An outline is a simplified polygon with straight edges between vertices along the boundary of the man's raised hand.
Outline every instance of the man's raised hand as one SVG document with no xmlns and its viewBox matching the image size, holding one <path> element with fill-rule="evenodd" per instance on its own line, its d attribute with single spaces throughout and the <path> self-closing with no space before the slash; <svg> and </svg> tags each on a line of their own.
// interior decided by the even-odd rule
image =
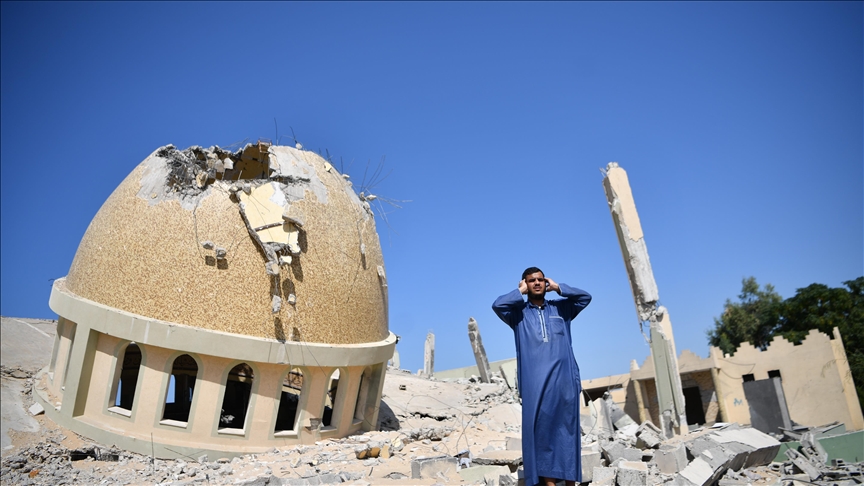
<svg viewBox="0 0 864 486">
<path fill-rule="evenodd" d="M 521 294 L 526 294 L 528 290 L 528 286 L 526 281 L 524 280 L 526 279 L 523 279 L 519 281 L 518 288 Z"/>
<path fill-rule="evenodd" d="M 554 291 L 559 293 L 560 295 L 560 286 L 553 280 L 549 278 L 545 278 L 547 285 L 547 291 Z"/>
</svg>

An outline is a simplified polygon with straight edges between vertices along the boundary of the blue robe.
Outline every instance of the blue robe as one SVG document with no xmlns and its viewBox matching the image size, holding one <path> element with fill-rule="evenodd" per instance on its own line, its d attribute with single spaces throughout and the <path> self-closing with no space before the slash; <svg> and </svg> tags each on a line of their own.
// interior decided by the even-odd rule
<svg viewBox="0 0 864 486">
<path fill-rule="evenodd" d="M 518 389 L 522 398 L 522 443 L 525 485 L 537 485 L 540 476 L 581 482 L 581 437 L 579 419 L 579 397 L 581 390 L 580 372 L 573 354 L 570 322 L 591 302 L 591 296 L 585 291 L 559 283 L 560 293 L 565 299 L 546 301 L 541 308 L 525 301 L 518 289 L 500 297 L 493 303 L 493 310 L 515 333 Z"/>
</svg>

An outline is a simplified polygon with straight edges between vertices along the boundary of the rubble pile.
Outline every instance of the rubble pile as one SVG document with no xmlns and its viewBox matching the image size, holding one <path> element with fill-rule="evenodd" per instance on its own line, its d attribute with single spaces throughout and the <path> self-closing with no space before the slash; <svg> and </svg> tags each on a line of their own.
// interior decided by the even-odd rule
<svg viewBox="0 0 864 486">
<path fill-rule="evenodd" d="M 467 484 L 506 486 L 522 484 L 521 409 L 515 390 L 493 375 L 489 384 L 476 377 L 445 382 L 391 369 L 386 377 L 379 430 L 342 438 L 322 439 L 313 444 L 280 448 L 230 459 L 202 456 L 167 460 L 131 453 L 89 442 L 39 417 L 43 430 L 34 441 L 3 452 L 1 475 L 3 484 L 28 485 L 96 484 L 115 485 L 171 484 L 176 485 L 245 485 L 392 484 Z M 752 428 L 727 423 L 695 431 L 685 436 L 668 439 L 650 422 L 637 424 L 610 401 L 602 398 L 590 403 L 591 414 L 582 415 L 583 443 L 583 484 L 620 486 L 649 485 L 689 486 L 694 485 L 832 485 L 845 486 L 864 483 L 861 464 L 846 464 L 836 460 L 827 466 L 827 455 L 812 435 L 804 434 L 800 451 L 788 450 L 786 463 L 772 462 L 782 446 L 777 440 Z M 29 372 L 14 370 L 18 379 L 29 379 Z"/>
<path fill-rule="evenodd" d="M 792 449 L 785 451 L 788 461 L 781 463 L 773 462 L 781 449 L 781 443 L 773 437 L 753 428 L 743 427 L 736 423 L 715 425 L 706 429 L 697 429 L 685 436 L 665 439 L 660 430 L 649 421 L 638 426 L 611 401 L 608 395 L 590 403 L 591 415 L 582 415 L 583 439 L 583 480 L 593 485 L 624 486 L 665 484 L 679 486 L 794 485 L 815 484 L 829 486 L 863 484 L 862 464 L 848 465 L 836 459 L 830 467 L 826 465 L 828 456 L 812 433 L 804 434 L 800 453 Z"/>
</svg>

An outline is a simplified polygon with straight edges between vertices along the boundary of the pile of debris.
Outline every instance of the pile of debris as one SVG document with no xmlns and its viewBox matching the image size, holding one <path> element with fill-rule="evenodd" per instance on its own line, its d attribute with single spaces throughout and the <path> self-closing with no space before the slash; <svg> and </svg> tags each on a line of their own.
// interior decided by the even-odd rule
<svg viewBox="0 0 864 486">
<path fill-rule="evenodd" d="M 475 378 L 444 382 L 390 369 L 385 381 L 379 430 L 342 438 L 323 439 L 313 444 L 273 449 L 262 453 L 229 458 L 192 457 L 164 460 L 91 443 L 45 421 L 43 416 L 37 416 L 43 428 L 36 443 L 24 444 L 4 452 L 0 474 L 3 484 L 30 485 L 91 484 L 254 485 L 258 486 L 340 484 L 370 485 L 379 484 L 463 484 L 509 486 L 522 484 L 521 407 L 514 389 L 492 375 L 491 384 Z M 591 414 L 582 415 L 582 453 L 583 485 L 717 485 L 722 486 L 755 485 L 800 486 L 816 484 L 846 486 L 863 483 L 862 464 L 826 463 L 828 457 L 812 434 L 803 436 L 800 451 L 787 451 L 788 462 L 774 462 L 782 443 L 758 430 L 733 424 L 722 424 L 692 432 L 686 436 L 664 439 L 660 430 L 648 421 L 638 425 L 607 397 L 590 403 Z"/>
<path fill-rule="evenodd" d="M 864 483 L 861 462 L 851 466 L 835 459 L 830 467 L 826 465 L 828 456 L 812 433 L 804 435 L 800 453 L 790 448 L 785 453 L 789 461 L 782 463 L 773 462 L 781 449 L 781 442 L 756 429 L 733 424 L 718 424 L 706 429 L 696 429 L 686 436 L 664 439 L 661 430 L 648 421 L 637 426 L 607 395 L 590 403 L 591 414 L 582 416 L 583 440 L 582 464 L 584 481 L 594 485 L 623 486 L 646 485 L 706 486 L 713 485 L 728 486 L 758 484 L 784 485 L 793 484 L 848 485 Z"/>
</svg>

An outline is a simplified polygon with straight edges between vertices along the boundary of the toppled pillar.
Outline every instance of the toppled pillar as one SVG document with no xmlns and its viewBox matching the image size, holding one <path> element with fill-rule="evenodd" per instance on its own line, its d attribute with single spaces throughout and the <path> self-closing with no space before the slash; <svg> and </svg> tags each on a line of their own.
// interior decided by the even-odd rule
<svg viewBox="0 0 864 486">
<path fill-rule="evenodd" d="M 434 355 L 435 337 L 433 333 L 429 332 L 426 337 L 424 351 L 424 367 L 423 371 L 425 376 L 430 377 L 434 374 Z"/>
<path fill-rule="evenodd" d="M 469 337 L 482 382 L 486 383 L 490 382 L 491 371 L 485 350 L 483 346 L 477 322 L 473 317 L 469 317 L 468 330 Z"/>
<path fill-rule="evenodd" d="M 659 295 L 653 275 L 641 225 L 626 173 L 616 162 L 610 162 L 607 166 L 603 183 L 631 286 L 640 325 L 647 322 L 650 326 L 650 347 L 655 370 L 655 378 L 660 415 L 661 428 L 667 439 L 675 432 L 686 435 L 687 429 L 684 400 L 671 325 L 667 309 L 658 305 Z"/>
</svg>

